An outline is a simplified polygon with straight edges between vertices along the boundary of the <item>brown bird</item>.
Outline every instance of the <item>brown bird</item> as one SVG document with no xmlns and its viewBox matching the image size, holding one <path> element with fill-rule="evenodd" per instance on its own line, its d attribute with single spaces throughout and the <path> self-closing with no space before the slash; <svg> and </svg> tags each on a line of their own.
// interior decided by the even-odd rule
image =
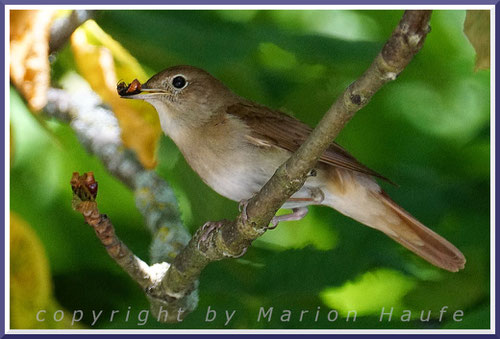
<svg viewBox="0 0 500 339">
<path fill-rule="evenodd" d="M 175 66 L 156 74 L 142 86 L 135 81 L 129 86 L 119 85 L 119 94 L 125 98 L 142 99 L 153 105 L 158 112 L 162 129 L 176 144 L 189 164 L 205 183 L 220 194 L 232 200 L 240 202 L 251 198 L 271 177 L 279 166 L 291 156 L 310 134 L 311 128 L 296 119 L 281 112 L 273 110 L 240 97 L 204 70 L 189 66 Z M 292 209 L 293 213 L 273 218 L 273 225 L 284 220 L 299 220 L 307 214 L 307 205 L 323 205 L 328 206 L 366 225 L 381 231 L 432 264 L 444 269 L 455 272 L 463 268 L 466 260 L 461 252 L 448 241 L 422 224 L 392 200 L 375 181 L 374 177 L 385 178 L 359 162 L 337 143 L 332 142 L 317 164 L 316 175 L 308 178 L 303 187 L 284 204 L 283 208 Z"/>
</svg>

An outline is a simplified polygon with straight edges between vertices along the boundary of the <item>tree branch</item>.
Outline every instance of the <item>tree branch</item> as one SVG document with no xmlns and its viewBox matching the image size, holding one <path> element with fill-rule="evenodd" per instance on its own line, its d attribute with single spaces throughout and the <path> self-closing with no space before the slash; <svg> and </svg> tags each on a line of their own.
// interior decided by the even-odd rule
<svg viewBox="0 0 500 339">
<path fill-rule="evenodd" d="M 291 195 L 301 188 L 307 178 L 307 174 L 315 165 L 328 146 L 337 136 L 350 119 L 371 100 L 372 96 L 385 84 L 398 76 L 421 48 L 430 29 L 429 22 L 432 11 L 406 11 L 397 27 L 369 68 L 353 83 L 344 91 L 327 112 L 308 138 L 288 161 L 279 168 L 275 175 L 249 203 L 247 210 L 250 223 L 255 223 L 255 227 L 259 232 L 267 225 L 276 212 Z"/>
<path fill-rule="evenodd" d="M 100 214 L 95 199 L 97 192 L 97 185 L 92 172 L 86 173 L 81 176 L 75 172 L 71 180 L 71 184 L 74 195 L 72 204 L 74 209 L 81 213 L 84 217 L 86 223 L 93 227 L 97 236 L 106 249 L 108 253 L 142 288 L 146 289 L 154 283 L 154 275 L 151 269 L 148 265 L 133 254 L 127 247 L 117 236 L 110 220 L 105 214 Z M 159 265 L 168 268 L 168 263 L 158 264 Z"/>
<path fill-rule="evenodd" d="M 93 17 L 95 11 L 91 10 L 73 10 L 69 16 L 56 19 L 52 24 L 50 33 L 49 48 L 49 53 L 53 53 L 61 49 L 68 40 L 72 33 L 82 24 L 89 19 Z"/>
<path fill-rule="evenodd" d="M 154 313 L 159 314 L 160 308 L 187 313 L 197 306 L 197 280 L 204 267 L 213 261 L 240 256 L 253 241 L 265 232 L 269 222 L 286 200 L 301 188 L 323 152 L 355 113 L 365 106 L 376 92 L 386 83 L 396 78 L 422 46 L 429 29 L 430 11 L 406 11 L 401 21 L 372 64 L 362 76 L 348 87 L 334 103 L 308 138 L 295 154 L 282 165 L 256 196 L 249 200 L 244 211 L 236 220 L 219 222 L 217 227 L 207 236 L 202 226 L 188 242 L 189 236 L 181 224 L 174 197 L 167 184 L 155 176 L 154 172 L 144 170 L 131 153 L 123 148 L 119 139 L 119 132 L 114 131 L 112 136 L 106 137 L 107 125 L 95 121 L 103 108 L 94 103 L 92 107 L 82 107 L 87 104 L 80 91 L 77 99 L 66 98 L 67 93 L 51 90 L 46 110 L 53 115 L 61 115 L 68 120 L 72 119 L 72 126 L 84 145 L 101 158 L 111 172 L 137 192 L 143 187 L 160 187 L 160 196 L 170 202 L 163 212 L 165 227 L 175 230 L 173 236 L 161 246 L 167 248 L 165 255 L 158 256 L 155 261 L 167 260 L 175 256 L 171 264 L 165 263 L 155 274 L 151 273 L 152 268 L 135 257 L 117 238 L 108 219 L 95 210 L 85 217 L 89 224 L 94 224 L 98 236 L 104 244 L 114 249 L 110 254 L 146 291 Z M 163 204 L 149 203 L 151 207 L 142 209 L 143 213 L 161 211 Z M 169 313 L 168 321 L 177 321 L 176 314 Z M 150 200 L 157 201 L 157 195 L 153 194 Z M 158 222 L 151 229 L 158 231 Z M 90 112 L 95 112 L 92 117 L 85 116 Z"/>
<path fill-rule="evenodd" d="M 203 227 L 199 229 L 188 244 L 175 259 L 155 293 L 160 299 L 165 290 L 182 298 L 184 291 L 190 291 L 193 283 L 208 263 L 228 257 L 238 257 L 257 238 L 264 233 L 272 218 L 287 199 L 302 187 L 309 173 L 314 167 L 322 154 L 356 112 L 366 105 L 377 91 L 386 83 L 396 79 L 423 45 L 426 36 L 430 29 L 429 22 L 432 11 L 406 11 L 402 19 L 381 51 L 364 74 L 347 88 L 334 103 L 308 138 L 301 146 L 275 173 L 258 194 L 248 201 L 245 212 L 233 221 L 224 221 L 205 239 Z"/>
</svg>

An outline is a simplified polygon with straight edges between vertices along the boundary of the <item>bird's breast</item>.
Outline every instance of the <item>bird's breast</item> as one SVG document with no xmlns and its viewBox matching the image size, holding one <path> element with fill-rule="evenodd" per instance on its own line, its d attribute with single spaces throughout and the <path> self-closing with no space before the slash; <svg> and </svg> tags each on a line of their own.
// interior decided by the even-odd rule
<svg viewBox="0 0 500 339">
<path fill-rule="evenodd" d="M 237 201 L 251 198 L 267 181 L 271 177 L 278 166 L 285 158 L 280 157 L 272 158 L 267 157 L 263 150 L 248 144 L 242 141 L 228 140 L 220 143 L 210 140 L 198 146 L 196 150 L 191 151 L 181 150 L 187 161 L 193 169 L 200 176 L 203 181 L 218 193 L 232 200 Z"/>
<path fill-rule="evenodd" d="M 227 119 L 221 123 L 198 130 L 192 130 L 181 136 L 177 135 L 175 142 L 192 168 L 201 178 L 204 182 L 218 193 L 232 200 L 237 201 L 251 198 L 269 179 L 280 164 L 286 160 L 288 152 L 271 151 L 250 144 L 245 136 L 247 131 L 240 121 Z"/>
</svg>

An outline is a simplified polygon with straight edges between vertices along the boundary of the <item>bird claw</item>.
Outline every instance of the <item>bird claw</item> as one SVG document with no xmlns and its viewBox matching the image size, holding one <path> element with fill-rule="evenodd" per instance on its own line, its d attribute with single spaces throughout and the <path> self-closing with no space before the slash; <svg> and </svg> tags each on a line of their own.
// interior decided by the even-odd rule
<svg viewBox="0 0 500 339">
<path fill-rule="evenodd" d="M 217 221 L 215 222 L 211 221 L 207 221 L 202 227 L 200 232 L 201 234 L 198 241 L 197 246 L 198 250 L 200 250 L 200 244 L 206 244 L 207 241 L 214 231 L 216 231 L 223 225 L 223 221 Z"/>
<path fill-rule="evenodd" d="M 239 203 L 238 208 L 241 214 L 241 218 L 244 224 L 248 219 L 247 208 L 249 200 L 241 200 Z M 276 228 L 280 220 L 277 216 L 273 217 L 270 223 L 274 226 L 269 226 L 264 228 L 264 230 L 270 230 Z M 244 253 L 237 256 L 239 257 L 243 255 Z"/>
<path fill-rule="evenodd" d="M 223 221 L 208 221 L 202 226 L 200 231 L 201 235 L 200 236 L 197 245 L 198 250 L 200 250 L 200 246 L 201 244 L 205 245 L 206 248 L 207 246 L 207 242 L 211 236 L 212 235 L 220 228 L 221 228 L 224 223 Z M 245 247 L 239 254 L 235 255 L 224 253 L 227 257 L 238 258 L 242 257 L 247 251 L 248 247 Z"/>
<path fill-rule="evenodd" d="M 278 225 L 280 221 L 279 217 L 278 216 L 274 216 L 271 220 L 270 222 L 272 225 L 273 226 L 268 226 L 264 229 L 267 230 L 271 230 L 275 229 Z"/>
<path fill-rule="evenodd" d="M 230 255 L 226 253 L 226 255 L 232 258 L 236 259 L 241 257 L 246 254 L 246 253 L 248 249 L 248 247 L 245 247 L 241 252 L 240 254 L 236 255 Z"/>
<path fill-rule="evenodd" d="M 273 217 L 270 223 L 274 226 L 269 226 L 265 229 L 268 230 L 275 229 L 281 220 L 282 221 L 293 221 L 300 220 L 305 217 L 308 211 L 307 207 L 297 207 L 299 208 L 294 208 L 292 209 L 293 213 Z"/>
<path fill-rule="evenodd" d="M 242 220 L 244 222 L 248 221 L 247 208 L 249 200 L 241 200 L 239 203 L 238 208 L 241 214 Z"/>
</svg>

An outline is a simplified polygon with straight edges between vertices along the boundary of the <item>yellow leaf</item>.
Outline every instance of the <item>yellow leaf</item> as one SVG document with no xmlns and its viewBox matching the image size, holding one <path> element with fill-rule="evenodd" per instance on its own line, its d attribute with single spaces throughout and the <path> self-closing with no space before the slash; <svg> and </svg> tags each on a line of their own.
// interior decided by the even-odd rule
<svg viewBox="0 0 500 339">
<path fill-rule="evenodd" d="M 46 95 L 50 82 L 50 68 L 48 58 L 49 49 L 50 25 L 55 12 L 51 10 L 12 10 L 10 13 L 10 77 L 13 83 L 22 94 L 33 111 L 39 111 L 44 107 L 47 101 Z"/>
<path fill-rule="evenodd" d="M 99 94 L 103 101 L 111 106 L 120 124 L 122 140 L 125 146 L 135 151 L 142 164 L 147 168 L 152 168 L 156 165 L 155 152 L 161 132 L 158 116 L 154 108 L 142 102 L 122 99 L 117 95 L 116 86 L 119 80 L 132 81 L 135 77 L 142 83 L 149 78 L 135 58 L 128 53 L 118 42 L 114 40 L 99 27 L 95 21 L 89 20 L 75 31 L 70 39 L 73 52 L 79 71 L 95 92 Z"/>
<path fill-rule="evenodd" d="M 464 25 L 464 32 L 467 37 L 474 48 L 476 52 L 476 64 L 475 69 L 490 69 L 490 10 L 467 10 Z"/>
<path fill-rule="evenodd" d="M 10 314 L 11 328 L 20 329 L 49 328 L 80 328 L 80 325 L 71 325 L 67 316 L 60 322 L 54 321 L 50 314 L 62 309 L 66 315 L 70 314 L 59 305 L 52 294 L 52 285 L 48 261 L 42 244 L 28 223 L 19 216 L 11 212 L 10 217 Z M 36 316 L 40 310 L 46 310 L 45 321 L 37 321 Z"/>
</svg>

